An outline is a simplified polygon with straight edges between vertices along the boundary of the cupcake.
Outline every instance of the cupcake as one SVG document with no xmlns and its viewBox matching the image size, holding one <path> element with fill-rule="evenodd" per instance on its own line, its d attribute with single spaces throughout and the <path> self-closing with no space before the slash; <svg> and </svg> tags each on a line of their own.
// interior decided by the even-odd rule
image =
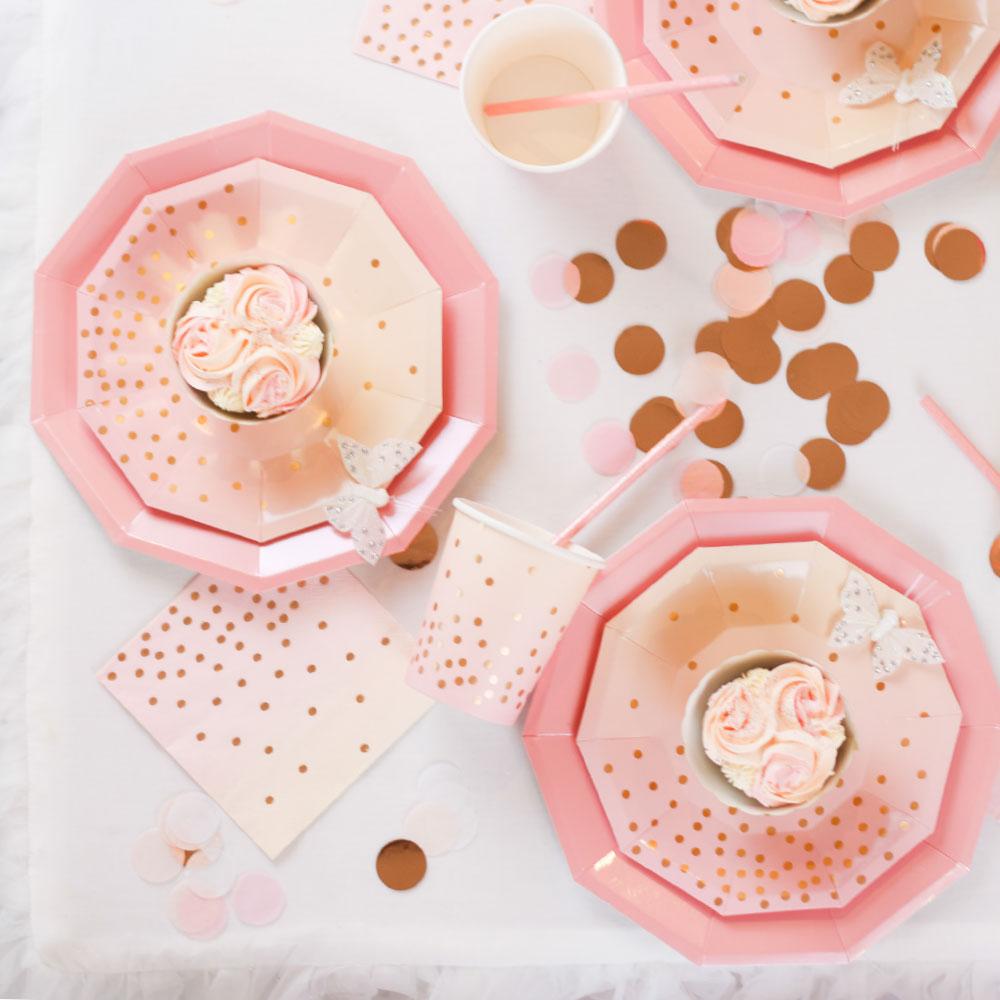
<svg viewBox="0 0 1000 1000">
<path fill-rule="evenodd" d="M 211 285 L 198 300 L 192 302 L 174 327 L 171 346 L 182 378 L 216 407 L 228 414 L 266 419 L 292 411 L 308 398 L 319 382 L 326 335 L 316 322 L 318 308 L 304 283 L 276 264 L 242 267 Z"/>
<path fill-rule="evenodd" d="M 803 806 L 818 797 L 837 768 L 839 752 L 847 737 L 844 704 L 838 686 L 817 667 L 791 660 L 772 668 L 755 667 L 720 686 L 709 698 L 702 720 L 701 739 L 706 756 L 717 766 L 728 783 L 767 809 Z"/>
</svg>

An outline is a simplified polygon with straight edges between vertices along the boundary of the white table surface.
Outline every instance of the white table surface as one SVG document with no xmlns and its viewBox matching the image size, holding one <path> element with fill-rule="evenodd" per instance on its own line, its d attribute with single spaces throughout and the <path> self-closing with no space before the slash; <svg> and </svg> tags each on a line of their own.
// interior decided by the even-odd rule
<svg viewBox="0 0 1000 1000">
<path fill-rule="evenodd" d="M 276 866 L 290 900 L 282 921 L 265 931 L 232 927 L 214 943 L 194 945 L 176 934 L 163 917 L 162 891 L 140 883 L 128 868 L 128 848 L 162 799 L 190 781 L 93 680 L 104 659 L 183 585 L 188 572 L 114 547 L 43 447 L 26 428 L 30 271 L 125 152 L 270 108 L 414 157 L 499 278 L 502 292 L 500 433 L 458 491 L 556 529 L 607 485 L 582 459 L 580 437 L 598 419 L 628 417 L 649 396 L 667 394 L 700 326 L 719 315 L 708 286 L 721 257 L 714 240 L 714 221 L 739 198 L 696 188 L 635 120 L 628 120 L 607 154 L 577 173 L 549 178 L 513 172 L 489 156 L 462 124 L 455 90 L 355 57 L 350 47 L 361 4 L 355 0 L 244 0 L 225 7 L 202 0 L 44 0 L 39 11 L 25 0 L 4 0 L 11 14 L 3 97 L 3 297 L 9 360 L 0 441 L 12 460 L 4 474 L 4 538 L 10 538 L 0 599 L 11 654 L 3 700 L 10 763 L 1 792 L 12 820 L 2 840 L 10 903 L 0 924 L 0 944 L 14 944 L 0 968 L 0 994 L 98 997 L 114 982 L 129 996 L 372 995 L 380 986 L 411 995 L 456 996 L 575 997 L 613 988 L 616 996 L 652 996 L 697 983 L 711 996 L 800 996 L 827 984 L 825 996 L 911 995 L 947 984 L 942 996 L 976 996 L 1000 982 L 1000 824 L 988 822 L 972 873 L 845 970 L 701 971 L 571 881 L 518 738 L 438 706 L 309 830 Z M 920 411 L 918 397 L 929 389 L 998 464 L 1000 157 L 994 152 L 983 164 L 890 203 L 887 212 L 903 243 L 899 260 L 860 306 L 830 305 L 819 331 L 777 335 L 784 355 L 833 339 L 847 343 L 892 400 L 891 420 L 868 443 L 848 451 L 848 473 L 835 492 L 963 581 L 994 662 L 1000 663 L 1000 586 L 985 557 L 1000 524 L 998 496 Z M 740 385 L 736 397 L 748 420 L 742 439 L 718 455 L 693 442 L 663 464 L 585 536 L 588 546 L 609 554 L 677 500 L 676 470 L 693 456 L 719 457 L 731 468 L 739 494 L 758 495 L 756 464 L 766 448 L 823 434 L 824 406 L 793 397 L 781 376 L 761 387 Z M 397 831 L 417 773 L 437 758 L 459 762 L 478 790 L 480 833 L 467 850 L 435 860 L 420 889 L 400 896 L 383 889 L 371 872 L 374 852 Z M 533 300 L 527 283 L 531 263 L 545 252 L 613 251 L 616 228 L 634 216 L 656 219 L 671 240 L 667 261 L 645 274 L 618 267 L 615 292 L 601 304 L 548 312 Z M 970 224 L 994 254 L 985 275 L 965 286 L 930 269 L 921 250 L 928 227 L 946 219 Z M 561 404 L 544 385 L 547 361 L 571 345 L 591 351 L 602 366 L 600 389 L 583 404 Z M 406 573 L 389 563 L 357 574 L 410 627 L 417 625 L 434 570 Z M 631 323 L 649 323 L 665 336 L 668 360 L 642 379 L 620 372 L 611 354 L 616 333 Z M 24 840 L 22 665 L 27 659 L 30 837 Z M 846 239 L 831 226 L 823 252 L 811 264 L 778 271 L 816 280 Z M 251 843 L 232 827 L 226 843 L 249 866 L 268 867 Z M 24 644 L 26 534 L 30 522 L 30 635 Z M 467 966 L 471 971 L 431 972 L 433 966 Z M 23 872 L 30 852 L 30 898 Z"/>
</svg>

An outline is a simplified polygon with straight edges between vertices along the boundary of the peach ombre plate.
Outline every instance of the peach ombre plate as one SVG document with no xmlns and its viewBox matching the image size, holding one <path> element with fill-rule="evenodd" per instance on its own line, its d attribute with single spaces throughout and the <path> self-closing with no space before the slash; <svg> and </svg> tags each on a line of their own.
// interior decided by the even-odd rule
<svg viewBox="0 0 1000 1000">
<path fill-rule="evenodd" d="M 747 81 L 742 93 L 730 90 L 661 97 L 634 103 L 633 110 L 698 183 L 842 218 L 980 159 L 1000 128 L 1000 5 L 990 2 L 972 7 L 957 0 L 889 0 L 858 21 L 826 27 L 796 23 L 765 2 L 706 3 L 701 0 L 596 0 L 596 15 L 621 48 L 631 85 L 725 71 L 746 73 Z M 949 77 L 959 101 L 956 111 L 932 110 L 918 101 L 900 105 L 891 94 L 870 105 L 849 108 L 838 101 L 841 89 L 864 74 L 865 49 L 877 41 L 889 43 L 902 70 L 909 69 L 925 44 L 940 39 L 944 51 L 938 68 Z"/>
<path fill-rule="evenodd" d="M 1000 40 L 1000 4 L 972 8 L 955 0 L 888 0 L 871 15 L 848 24 L 805 27 L 768 5 L 748 0 L 707 4 L 702 0 L 644 0 L 643 38 L 648 49 L 671 78 L 697 73 L 743 72 L 748 82 L 727 92 L 693 92 L 688 100 L 717 138 L 828 167 L 835 167 L 942 127 L 950 111 L 930 109 L 918 101 L 902 105 L 890 95 L 865 106 L 847 107 L 837 97 L 848 82 L 864 75 L 864 51 L 874 42 L 885 42 L 895 51 L 900 67 L 911 67 L 926 44 L 935 39 L 944 47 L 939 71 L 949 77 L 959 100 Z"/>
<path fill-rule="evenodd" d="M 423 443 L 423 450 L 392 487 L 393 504 L 383 511 L 390 533 L 389 553 L 405 546 L 492 434 L 495 402 L 495 280 L 411 161 L 271 113 L 127 156 L 37 271 L 33 415 L 42 437 L 117 541 L 258 590 L 358 561 L 350 540 L 329 527 L 324 507 L 347 482 L 337 444 L 340 434 L 372 446 L 392 437 Z M 318 307 L 317 321 L 326 336 L 320 383 L 293 411 L 266 419 L 231 415 L 211 406 L 182 379 L 170 347 L 175 320 L 213 281 L 244 266 L 276 264 L 301 281 Z"/>
<path fill-rule="evenodd" d="M 537 688 L 525 728 L 525 742 L 573 874 L 581 882 L 689 957 L 699 962 L 833 961 L 851 958 L 967 869 L 1000 758 L 1000 695 L 959 584 L 836 500 L 696 501 L 682 504 L 610 561 L 589 592 Z M 734 805 L 696 766 L 684 711 L 704 679 L 737 657 L 763 649 L 816 665 L 841 688 L 854 747 L 822 791 L 804 805 L 768 815 Z M 895 612 L 908 628 L 929 630 L 943 653 L 944 665 L 905 663 L 890 676 L 875 676 L 870 641 L 839 649 L 827 641 L 841 615 L 841 591 L 853 567 L 870 583 L 880 610 Z"/>
</svg>

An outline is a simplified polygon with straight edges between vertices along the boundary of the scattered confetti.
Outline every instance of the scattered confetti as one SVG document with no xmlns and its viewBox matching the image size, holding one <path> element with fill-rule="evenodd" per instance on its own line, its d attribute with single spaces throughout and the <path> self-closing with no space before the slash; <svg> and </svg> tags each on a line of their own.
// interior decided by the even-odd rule
<svg viewBox="0 0 1000 1000">
<path fill-rule="evenodd" d="M 659 396 L 648 400 L 635 411 L 630 422 L 630 430 L 636 447 L 645 453 L 671 431 L 684 419 L 672 398 Z"/>
<path fill-rule="evenodd" d="M 719 464 L 709 460 L 702 459 L 694 461 L 685 466 L 680 475 L 680 488 L 681 496 L 685 499 L 716 499 L 723 498 L 726 494 L 726 479 Z"/>
<path fill-rule="evenodd" d="M 855 381 L 859 368 L 857 358 L 849 348 L 840 343 L 829 343 L 816 348 L 803 351 L 793 357 L 789 363 L 786 372 L 787 383 L 794 393 L 804 399 L 811 400 L 818 399 L 838 388 L 851 384 Z"/>
<path fill-rule="evenodd" d="M 765 495 L 784 497 L 795 496 L 804 490 L 810 475 L 809 463 L 802 452 L 790 446 L 782 444 L 768 449 L 761 458 L 758 465 L 758 479 L 760 488 Z"/>
<path fill-rule="evenodd" d="M 547 373 L 547 384 L 555 396 L 565 402 L 577 402 L 585 399 L 593 393 L 597 386 L 600 378 L 600 370 L 595 360 L 584 351 L 567 351 L 554 358 L 550 363 Z"/>
<path fill-rule="evenodd" d="M 224 899 L 216 898 L 207 899 L 197 895 L 186 884 L 182 883 L 173 889 L 167 899 L 167 912 L 168 918 L 176 929 L 188 937 L 203 941 L 210 940 L 218 936 L 226 927 L 228 920 L 227 906 Z"/>
<path fill-rule="evenodd" d="M 840 482 L 846 470 L 846 458 L 843 449 L 835 442 L 827 438 L 816 438 L 805 443 L 800 450 L 808 463 L 809 473 L 807 485 L 812 489 L 821 490 L 830 489 Z"/>
<path fill-rule="evenodd" d="M 777 315 L 779 323 L 787 329 L 797 332 L 803 332 L 815 328 L 824 316 L 826 305 L 822 291 L 813 283 L 800 279 L 792 279 L 784 282 L 775 289 L 772 299 Z"/>
<path fill-rule="evenodd" d="M 605 420 L 594 425 L 583 435 L 582 448 L 585 459 L 595 472 L 601 475 L 614 476 L 623 473 L 634 460 L 637 443 L 629 429 L 616 420 Z"/>
<path fill-rule="evenodd" d="M 430 523 L 426 523 L 403 551 L 390 556 L 393 563 L 404 570 L 415 570 L 425 567 L 435 558 L 439 544 L 438 537 L 435 529 Z"/>
<path fill-rule="evenodd" d="M 647 374 L 659 367 L 665 355 L 664 341 L 658 332 L 651 327 L 643 325 L 634 325 L 623 330 L 616 340 L 614 352 L 617 363 L 627 373 L 637 375 Z"/>
<path fill-rule="evenodd" d="M 736 207 L 729 210 L 720 218 L 716 228 L 716 239 L 719 246 L 727 258 L 729 264 L 740 270 L 748 271 L 757 270 L 753 266 L 746 264 L 737 257 L 733 251 L 731 244 L 731 234 L 734 221 L 737 215 L 742 211 L 742 207 Z"/>
<path fill-rule="evenodd" d="M 779 260 L 783 253 L 786 229 L 778 213 L 772 209 L 763 209 L 743 208 L 737 212 L 732 221 L 729 237 L 729 245 L 733 254 L 743 263 L 752 267 L 762 268 L 772 264 Z"/>
<path fill-rule="evenodd" d="M 588 252 L 576 256 L 571 262 L 580 275 L 580 286 L 575 298 L 581 303 L 592 304 L 602 300 L 611 292 L 615 280 L 613 268 L 606 258 L 598 254 Z"/>
<path fill-rule="evenodd" d="M 285 910 L 286 900 L 284 889 L 278 881 L 268 874 L 261 872 L 248 872 L 240 876 L 232 890 L 232 905 L 235 914 L 242 923 L 253 926 L 266 926 L 277 920 Z"/>
<path fill-rule="evenodd" d="M 647 220 L 634 220 L 621 227 L 616 238 L 616 249 L 624 264 L 632 268 L 642 270 L 648 269 L 659 263 L 667 253 L 667 238 L 661 227 L 654 222 Z"/>
<path fill-rule="evenodd" d="M 530 285 L 535 298 L 544 306 L 551 309 L 563 308 L 571 304 L 579 294 L 581 286 L 581 277 L 579 269 L 568 259 L 559 255 L 551 254 L 541 258 L 535 263 L 530 276 Z"/>
<path fill-rule="evenodd" d="M 184 867 L 185 853 L 183 849 L 175 847 L 164 840 L 159 829 L 154 828 L 146 831 L 138 837 L 133 846 L 131 858 L 133 869 L 140 878 L 152 884 L 161 884 L 172 880 L 180 874 Z"/>
<path fill-rule="evenodd" d="M 824 274 L 824 284 L 830 297 L 841 303 L 852 304 L 862 301 L 872 292 L 874 285 L 874 277 L 872 272 L 859 266 L 850 255 L 842 255 L 833 259 L 828 265 Z"/>
<path fill-rule="evenodd" d="M 218 831 L 221 821 L 221 812 L 212 800 L 200 792 L 186 792 L 175 797 L 168 805 L 163 816 L 162 825 L 163 832 L 171 843 L 189 850 L 194 850 L 209 842 Z"/>
<path fill-rule="evenodd" d="M 822 231 L 819 225 L 811 215 L 806 215 L 802 220 L 787 231 L 785 237 L 784 261 L 795 264 L 805 263 L 814 258 L 822 245 Z"/>
<path fill-rule="evenodd" d="M 748 271 L 739 269 L 728 263 L 720 267 L 713 280 L 713 292 L 730 317 L 743 317 L 755 312 L 767 303 L 773 290 L 773 281 L 769 270 L 763 269 Z"/>
<path fill-rule="evenodd" d="M 986 251 L 981 239 L 971 230 L 949 223 L 943 223 L 931 230 L 925 242 L 925 252 L 932 265 L 950 279 L 957 281 L 966 281 L 978 275 L 986 264 Z"/>
<path fill-rule="evenodd" d="M 425 876 L 427 868 L 426 856 L 423 851 L 417 844 L 405 839 L 398 839 L 385 844 L 379 852 L 376 861 L 376 872 L 380 880 L 389 888 L 396 891 L 405 891 L 413 888 L 421 882 Z"/>
<path fill-rule="evenodd" d="M 720 414 L 714 418 L 699 424 L 695 431 L 697 438 L 708 447 L 717 448 L 727 447 L 735 442 L 741 436 L 744 426 L 744 418 L 741 410 L 733 401 L 727 401 Z"/>
<path fill-rule="evenodd" d="M 733 377 L 733 370 L 723 356 L 708 351 L 694 355 L 683 365 L 674 385 L 675 401 L 678 410 L 686 416 L 700 406 L 716 404 L 728 398 L 730 394 Z"/>
<path fill-rule="evenodd" d="M 994 540 L 991 546 L 989 554 L 989 559 L 990 565 L 995 575 L 1000 577 L 1000 534 Z"/>
<path fill-rule="evenodd" d="M 732 475 L 727 467 L 722 463 L 715 460 L 710 460 L 719 470 L 723 477 L 724 483 L 724 487 L 722 495 L 723 499 L 731 497 L 734 491 L 734 481 Z"/>
<path fill-rule="evenodd" d="M 827 413 L 827 428 L 832 438 L 841 444 L 854 445 L 864 441 L 885 422 L 889 415 L 890 405 L 888 397 L 881 387 L 869 381 L 857 381 L 837 388 L 830 394 Z"/>
<path fill-rule="evenodd" d="M 767 311 L 763 310 L 742 319 L 732 319 L 724 325 L 721 336 L 723 352 L 733 371 L 744 381 L 751 384 L 761 384 L 771 379 L 781 368 L 781 352 L 773 338 L 775 327 Z"/>
<path fill-rule="evenodd" d="M 899 248 L 899 240 L 893 228 L 884 222 L 869 221 L 861 223 L 852 230 L 849 241 L 850 255 L 859 267 L 872 272 L 883 271 L 892 266 L 898 256 Z"/>
</svg>

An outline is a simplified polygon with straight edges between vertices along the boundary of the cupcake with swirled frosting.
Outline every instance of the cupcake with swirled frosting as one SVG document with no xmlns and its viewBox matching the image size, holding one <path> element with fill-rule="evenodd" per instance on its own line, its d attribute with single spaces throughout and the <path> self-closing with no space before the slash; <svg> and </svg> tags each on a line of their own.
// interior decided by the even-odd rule
<svg viewBox="0 0 1000 1000">
<path fill-rule="evenodd" d="M 818 797 L 837 768 L 839 750 L 847 738 L 844 703 L 838 686 L 813 665 L 791 661 L 772 668 L 756 667 L 720 686 L 710 697 L 702 720 L 702 742 L 706 754 L 718 767 L 728 782 L 766 808 L 801 806 Z"/>
<path fill-rule="evenodd" d="M 293 411 L 307 399 L 319 383 L 326 336 L 316 321 L 318 309 L 303 281 L 276 264 L 244 267 L 223 276 L 190 305 L 175 326 L 171 345 L 181 376 L 195 390 L 203 394 L 212 405 L 227 414 L 265 419 Z"/>
</svg>

